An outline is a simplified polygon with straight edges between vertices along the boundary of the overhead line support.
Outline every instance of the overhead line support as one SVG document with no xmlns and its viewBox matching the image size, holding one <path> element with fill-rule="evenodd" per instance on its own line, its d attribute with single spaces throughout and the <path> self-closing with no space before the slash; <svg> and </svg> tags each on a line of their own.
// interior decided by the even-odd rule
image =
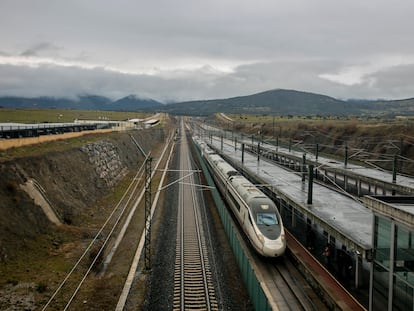
<svg viewBox="0 0 414 311">
<path fill-rule="evenodd" d="M 145 200 L 145 213 L 144 217 L 145 225 L 145 235 L 144 252 L 145 270 L 151 270 L 151 207 L 152 203 L 151 190 L 151 173 L 152 157 L 148 156 L 146 160 L 145 165 L 145 192 L 144 196 Z"/>
</svg>

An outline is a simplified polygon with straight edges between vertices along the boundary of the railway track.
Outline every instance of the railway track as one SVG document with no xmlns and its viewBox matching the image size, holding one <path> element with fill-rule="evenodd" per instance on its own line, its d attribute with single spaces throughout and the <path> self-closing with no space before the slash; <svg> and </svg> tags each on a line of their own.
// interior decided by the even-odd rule
<svg viewBox="0 0 414 311">
<path fill-rule="evenodd" d="M 275 264 L 271 265 L 269 273 L 271 274 L 275 284 L 281 296 L 284 303 L 280 303 L 280 305 L 285 304 L 286 306 L 286 310 L 304 310 L 308 311 L 315 310 L 327 310 L 326 306 L 322 304 L 320 300 L 313 291 L 300 274 L 290 261 L 285 258 L 283 261 L 279 261 Z"/>
<path fill-rule="evenodd" d="M 175 266 L 174 277 L 174 291 L 173 310 L 218 310 L 218 304 L 215 295 L 215 291 L 209 262 L 209 258 L 203 229 L 200 209 L 201 205 L 195 186 L 194 170 L 183 123 L 181 125 L 180 166 L 179 203 L 178 213 L 177 232 L 177 240 Z"/>
</svg>

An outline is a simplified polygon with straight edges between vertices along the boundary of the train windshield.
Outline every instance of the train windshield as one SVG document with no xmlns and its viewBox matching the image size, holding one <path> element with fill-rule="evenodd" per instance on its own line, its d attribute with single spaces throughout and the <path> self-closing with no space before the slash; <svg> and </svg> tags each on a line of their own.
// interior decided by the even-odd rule
<svg viewBox="0 0 414 311">
<path fill-rule="evenodd" d="M 256 218 L 257 225 L 265 225 L 269 226 L 270 225 L 277 225 L 278 223 L 278 219 L 275 213 L 269 212 L 258 212 L 256 215 L 257 220 Z"/>
<path fill-rule="evenodd" d="M 282 223 L 276 207 L 273 202 L 266 198 L 257 197 L 249 203 L 252 210 L 252 217 L 255 221 L 257 227 L 263 235 L 267 238 L 271 240 L 275 240 L 279 238 L 282 228 Z"/>
</svg>

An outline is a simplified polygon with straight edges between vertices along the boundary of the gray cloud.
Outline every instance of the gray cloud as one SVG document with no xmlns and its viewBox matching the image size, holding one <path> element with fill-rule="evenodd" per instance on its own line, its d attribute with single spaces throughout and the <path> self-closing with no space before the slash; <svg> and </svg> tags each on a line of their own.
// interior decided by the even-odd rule
<svg viewBox="0 0 414 311">
<path fill-rule="evenodd" d="M 119 1 L 79 0 L 60 2 L 49 0 L 28 1 L 20 0 L 0 2 L 0 34 L 2 45 L 0 53 L 0 95 L 40 95 L 71 96 L 81 93 L 93 93 L 116 97 L 132 94 L 138 94 L 164 100 L 183 100 L 237 96 L 277 88 L 288 88 L 316 92 L 342 98 L 398 98 L 414 96 L 412 68 L 414 64 L 414 42 L 412 38 L 414 2 L 377 0 L 360 1 L 352 0 L 340 3 L 325 0 L 259 1 L 214 0 L 210 1 L 167 0 L 143 1 L 123 0 Z"/>
<path fill-rule="evenodd" d="M 38 56 L 39 54 L 39 52 L 50 51 L 56 51 L 60 49 L 60 48 L 56 46 L 52 43 L 48 42 L 40 42 L 20 53 L 20 56 Z"/>
<path fill-rule="evenodd" d="M 369 76 L 369 79 L 373 81 L 371 88 L 375 90 L 380 94 L 381 94 L 382 90 L 388 90 L 387 94 L 382 93 L 382 96 L 377 97 L 387 97 L 387 95 L 392 98 L 401 99 L 406 98 L 410 98 L 414 97 L 413 87 L 414 79 L 414 64 L 411 65 L 401 66 L 397 66 L 384 70 L 378 72 Z"/>
</svg>

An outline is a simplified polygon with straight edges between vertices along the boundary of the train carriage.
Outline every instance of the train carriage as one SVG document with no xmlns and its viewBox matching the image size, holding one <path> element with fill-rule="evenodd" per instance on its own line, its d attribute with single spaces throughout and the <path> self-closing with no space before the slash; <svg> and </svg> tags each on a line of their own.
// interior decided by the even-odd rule
<svg viewBox="0 0 414 311">
<path fill-rule="evenodd" d="M 281 217 L 274 202 L 270 199 L 259 189 L 243 176 L 220 156 L 207 146 L 203 144 L 202 149 L 204 157 L 213 172 L 213 176 L 219 188 L 253 247 L 260 254 L 266 257 L 278 257 L 284 254 L 286 246 L 285 235 Z"/>
</svg>

